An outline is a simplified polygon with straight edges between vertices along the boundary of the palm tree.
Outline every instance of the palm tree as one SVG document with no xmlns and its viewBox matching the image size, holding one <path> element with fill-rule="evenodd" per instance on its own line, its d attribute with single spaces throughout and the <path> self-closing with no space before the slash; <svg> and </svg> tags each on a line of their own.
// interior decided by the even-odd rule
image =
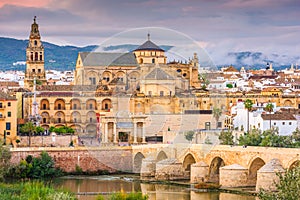
<svg viewBox="0 0 300 200">
<path fill-rule="evenodd" d="M 265 110 L 269 112 L 269 119 L 270 123 L 269 121 L 270 125 L 270 130 L 271 128 L 271 112 L 273 112 L 274 106 L 272 103 L 268 103 L 265 108 Z"/>
<path fill-rule="evenodd" d="M 222 113 L 222 110 L 220 108 L 214 107 L 212 111 L 213 115 L 213 116 L 216 120 L 216 130 L 218 127 L 218 122 L 220 117 Z"/>
<path fill-rule="evenodd" d="M 247 98 L 244 102 L 244 105 L 248 112 L 247 113 L 247 132 L 249 132 L 249 112 L 252 108 L 253 104 L 252 100 L 248 99 Z"/>
</svg>

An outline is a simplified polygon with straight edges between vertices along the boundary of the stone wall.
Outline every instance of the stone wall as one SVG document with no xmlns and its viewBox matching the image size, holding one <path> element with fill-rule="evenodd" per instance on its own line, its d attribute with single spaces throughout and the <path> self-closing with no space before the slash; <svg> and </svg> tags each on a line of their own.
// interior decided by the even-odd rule
<svg viewBox="0 0 300 200">
<path fill-rule="evenodd" d="M 32 136 L 30 140 L 31 140 L 31 147 L 49 147 L 53 146 L 60 147 L 67 147 L 70 145 L 71 139 L 75 145 L 78 143 L 78 137 L 73 135 L 74 136 L 68 135 L 65 136 L 59 135 L 54 136 L 48 135 L 44 136 Z M 27 136 L 19 136 L 19 137 L 21 141 L 18 146 L 21 147 L 27 147 L 29 143 L 29 137 Z"/>
<path fill-rule="evenodd" d="M 18 163 L 29 155 L 36 157 L 40 155 L 42 151 L 46 151 L 54 159 L 56 166 L 67 172 L 71 172 L 75 171 L 77 165 L 84 171 L 88 171 L 93 172 L 105 170 L 112 172 L 122 171 L 125 172 L 132 172 L 132 153 L 131 149 L 127 147 L 105 148 L 89 148 L 89 149 L 82 147 L 55 148 L 47 147 L 43 148 L 19 148 L 11 150 L 12 154 L 12 158 L 11 159 L 12 163 Z"/>
</svg>

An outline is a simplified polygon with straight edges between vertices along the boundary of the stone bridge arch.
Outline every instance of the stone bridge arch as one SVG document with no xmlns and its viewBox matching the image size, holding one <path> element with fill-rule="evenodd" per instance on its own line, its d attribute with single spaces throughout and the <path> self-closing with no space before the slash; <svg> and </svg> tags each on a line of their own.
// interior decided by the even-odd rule
<svg viewBox="0 0 300 200">
<path fill-rule="evenodd" d="M 263 159 L 259 157 L 256 157 L 252 159 L 249 163 L 248 170 L 249 170 L 248 173 L 248 184 L 251 186 L 255 186 L 257 181 L 257 171 L 267 163 L 263 160 Z"/>
<path fill-rule="evenodd" d="M 219 183 L 219 179 L 220 173 L 219 171 L 221 167 L 225 166 L 225 162 L 224 161 L 221 157 L 217 156 L 213 158 L 209 166 L 209 181 L 212 182 Z"/>
<path fill-rule="evenodd" d="M 186 171 L 190 172 L 191 170 L 191 165 L 197 162 L 196 161 L 196 160 L 194 156 L 190 153 L 189 153 L 184 157 L 183 164 L 183 169 Z"/>
<path fill-rule="evenodd" d="M 145 157 L 144 154 L 140 153 L 142 152 L 137 152 L 139 153 L 135 154 L 133 164 L 133 172 L 136 173 L 141 173 L 142 161 Z"/>
<path fill-rule="evenodd" d="M 168 159 L 168 157 L 166 153 L 164 153 L 166 152 L 162 150 L 157 154 L 156 161 L 158 162 L 162 160 Z"/>
</svg>

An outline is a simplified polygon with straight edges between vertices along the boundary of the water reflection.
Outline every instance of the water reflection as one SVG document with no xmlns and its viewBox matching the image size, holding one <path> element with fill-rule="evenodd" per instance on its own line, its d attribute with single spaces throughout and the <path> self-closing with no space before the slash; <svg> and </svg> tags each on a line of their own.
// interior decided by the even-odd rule
<svg viewBox="0 0 300 200">
<path fill-rule="evenodd" d="M 249 196 L 245 196 L 233 194 L 223 193 L 207 193 L 205 192 L 201 193 L 190 191 L 186 188 L 178 186 L 171 185 L 157 184 L 141 183 L 137 180 L 133 180 L 132 178 L 125 178 L 118 176 L 95 176 L 91 177 L 67 177 L 61 178 L 55 183 L 56 187 L 64 188 L 69 190 L 77 194 L 81 194 L 87 192 L 97 192 L 110 193 L 122 191 L 125 192 L 129 192 L 140 191 L 144 194 L 149 194 L 149 200 L 214 200 L 253 200 L 256 198 Z M 78 195 L 79 200 L 96 200 L 96 195 Z"/>
</svg>

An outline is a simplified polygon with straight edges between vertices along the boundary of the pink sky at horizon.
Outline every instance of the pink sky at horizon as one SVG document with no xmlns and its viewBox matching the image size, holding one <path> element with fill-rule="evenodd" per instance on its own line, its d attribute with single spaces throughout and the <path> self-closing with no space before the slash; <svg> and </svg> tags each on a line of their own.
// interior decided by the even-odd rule
<svg viewBox="0 0 300 200">
<path fill-rule="evenodd" d="M 8 0 L 0 0 L 0 8 L 4 6 L 5 5 L 13 5 L 17 6 L 32 7 L 43 7 L 49 4 L 50 1 L 51 3 L 51 0 L 41 0 L 43 1 L 39 0 L 12 0 L 14 1 Z"/>
</svg>

